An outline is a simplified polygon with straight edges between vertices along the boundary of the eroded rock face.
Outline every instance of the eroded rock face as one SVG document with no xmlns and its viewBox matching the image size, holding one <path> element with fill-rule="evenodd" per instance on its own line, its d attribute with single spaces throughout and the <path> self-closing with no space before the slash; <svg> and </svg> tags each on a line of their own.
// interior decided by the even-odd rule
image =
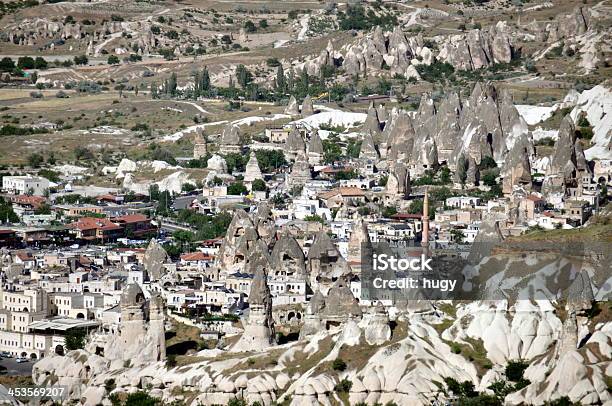
<svg viewBox="0 0 612 406">
<path fill-rule="evenodd" d="M 338 249 L 326 232 L 322 231 L 316 235 L 313 243 L 308 252 L 307 261 L 307 269 L 309 273 L 310 285 L 313 290 L 319 287 L 319 284 L 347 274 L 350 270 L 347 263 L 338 250 Z"/>
<path fill-rule="evenodd" d="M 222 132 L 219 144 L 219 148 L 222 153 L 232 153 L 239 152 L 241 144 L 239 126 L 235 125 L 230 122 L 224 128 Z"/>
<path fill-rule="evenodd" d="M 363 126 L 363 130 L 366 134 L 369 133 L 377 135 L 381 133 L 381 123 L 379 118 L 377 109 L 374 106 L 372 102 L 369 107 L 366 120 Z"/>
<path fill-rule="evenodd" d="M 434 38 L 438 45 L 439 50 L 435 53 L 429 48 L 425 46 L 423 38 L 420 33 L 415 36 L 407 37 L 400 27 L 395 27 L 392 32 L 385 34 L 380 27 L 376 27 L 372 32 L 365 36 L 337 51 L 339 57 L 333 60 L 342 63 L 342 67 L 348 75 L 376 75 L 383 69 L 389 69 L 392 74 L 402 74 L 407 78 L 420 76 L 414 67 L 419 64 L 431 64 L 436 60 L 449 63 L 459 70 L 470 70 L 479 69 L 497 63 L 506 63 L 510 62 L 515 52 L 509 28 L 505 22 L 500 22 L 484 30 L 476 29 L 460 34 L 441 36 Z M 309 61 L 306 65 L 309 73 L 320 73 L 323 66 L 330 64 L 330 50 L 324 50 L 319 56 Z"/>
<path fill-rule="evenodd" d="M 151 280 L 159 280 L 163 276 L 164 270 L 164 264 L 169 263 L 169 257 L 167 253 L 163 247 L 158 243 L 156 239 L 151 239 L 144 256 L 143 263 L 145 269 L 148 273 Z"/>
<path fill-rule="evenodd" d="M 303 117 L 307 117 L 313 114 L 314 114 L 314 109 L 312 99 L 309 94 L 307 95 L 304 100 L 302 104 L 302 108 L 301 113 Z"/>
<path fill-rule="evenodd" d="M 288 185 L 291 187 L 302 186 L 308 181 L 312 178 L 311 170 L 309 160 L 305 154 L 301 153 L 297 155 L 296 160 L 292 166 L 291 171 L 288 178 Z"/>
<path fill-rule="evenodd" d="M 512 149 L 508 154 L 501 172 L 503 179 L 503 194 L 511 194 L 515 188 L 521 188 L 526 190 L 530 190 L 532 186 L 530 157 L 532 156 L 533 146 L 530 138 L 523 138 L 515 143 Z"/>
<path fill-rule="evenodd" d="M 311 133 L 307 148 L 308 161 L 313 164 L 316 165 L 320 164 L 324 155 L 324 151 L 322 141 L 320 137 L 317 128 Z"/>
<path fill-rule="evenodd" d="M 361 146 L 360 153 L 359 155 L 360 159 L 369 160 L 377 162 L 380 157 L 377 149 L 374 143 L 374 139 L 371 132 L 367 132 L 364 136 Z"/>
<path fill-rule="evenodd" d="M 550 160 L 546 173 L 546 177 L 542 187 L 543 194 L 560 193 L 565 193 L 567 187 L 575 187 L 580 186 L 582 176 L 592 176 L 590 168 L 587 164 L 585 156 L 579 141 L 576 136 L 576 132 L 574 124 L 569 114 L 562 121 L 559 131 L 558 139 L 555 144 L 555 148 Z"/>
<path fill-rule="evenodd" d="M 258 238 L 257 232 L 253 223 L 247 213 L 243 210 L 235 210 L 234 215 L 219 251 L 217 258 L 217 265 L 223 273 L 229 274 L 235 272 L 244 272 L 249 254 L 251 249 L 255 244 Z"/>
<path fill-rule="evenodd" d="M 306 145 L 299 130 L 294 126 L 293 126 L 287 138 L 286 144 L 286 148 L 285 152 L 289 157 L 291 159 L 296 157 L 297 155 L 304 154 L 306 150 Z"/>
<path fill-rule="evenodd" d="M 271 253 L 272 269 L 272 274 L 278 277 L 281 277 L 289 279 L 305 279 L 306 275 L 306 266 L 304 253 L 295 238 L 287 232 L 281 234 L 279 240 L 275 243 Z"/>
<path fill-rule="evenodd" d="M 224 158 L 219 155 L 215 154 L 207 161 L 207 167 L 212 171 L 214 171 L 219 174 L 227 174 L 228 172 L 227 164 Z"/>
<path fill-rule="evenodd" d="M 250 157 L 245 169 L 244 181 L 249 184 L 258 179 L 264 179 L 262 174 L 258 163 L 257 158 L 254 152 L 251 152 Z"/>
<path fill-rule="evenodd" d="M 287 106 L 284 111 L 285 114 L 293 116 L 296 116 L 300 114 L 298 102 L 294 96 L 291 96 L 291 97 Z"/>
<path fill-rule="evenodd" d="M 276 339 L 275 335 L 274 322 L 272 315 L 272 298 L 267 281 L 268 274 L 271 270 L 271 260 L 266 247 L 260 239 L 255 245 L 248 260 L 247 271 L 254 275 L 251 284 L 248 301 L 249 301 L 249 313 L 248 318 L 244 323 L 244 331 L 240 339 L 232 349 L 232 351 L 260 351 L 274 345 Z"/>
</svg>

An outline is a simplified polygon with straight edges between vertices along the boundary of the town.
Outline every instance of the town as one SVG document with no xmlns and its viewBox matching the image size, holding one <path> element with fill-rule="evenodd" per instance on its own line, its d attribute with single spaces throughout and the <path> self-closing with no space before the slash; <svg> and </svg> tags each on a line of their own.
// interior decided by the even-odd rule
<svg viewBox="0 0 612 406">
<path fill-rule="evenodd" d="M 125 4 L 127 16 L 118 15 L 122 1 L 78 3 L 46 2 L 1 7 L 5 28 L 0 29 L 0 208 L 0 397 L 15 405 L 29 400 L 12 392 L 22 386 L 67 388 L 60 401 L 96 405 L 297 405 L 546 404 L 605 404 L 610 401 L 610 240 L 612 233 L 612 95 L 609 66 L 610 6 L 602 2 L 575 2 L 554 14 L 548 4 L 493 6 L 492 2 L 323 2 L 312 10 L 299 9 L 297 4 L 235 7 L 215 0 L 213 6 L 143 3 L 142 10 Z M 31 18 L 42 10 L 69 16 L 41 23 Z"/>
</svg>

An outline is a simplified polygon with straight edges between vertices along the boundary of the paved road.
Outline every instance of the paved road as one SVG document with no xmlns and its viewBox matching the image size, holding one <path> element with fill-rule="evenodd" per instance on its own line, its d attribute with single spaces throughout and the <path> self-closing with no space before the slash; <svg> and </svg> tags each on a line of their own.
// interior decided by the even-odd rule
<svg viewBox="0 0 612 406">
<path fill-rule="evenodd" d="M 6 367 L 6 375 L 23 375 L 30 376 L 31 374 L 34 363 L 33 361 L 29 361 L 24 363 L 17 363 L 14 358 L 2 358 L 0 361 L 0 366 Z"/>
</svg>

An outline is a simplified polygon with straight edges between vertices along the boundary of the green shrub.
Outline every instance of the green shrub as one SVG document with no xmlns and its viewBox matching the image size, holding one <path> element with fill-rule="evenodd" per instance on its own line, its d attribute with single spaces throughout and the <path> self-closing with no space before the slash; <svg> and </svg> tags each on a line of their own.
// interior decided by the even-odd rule
<svg viewBox="0 0 612 406">
<path fill-rule="evenodd" d="M 346 363 L 343 359 L 339 358 L 337 358 L 333 361 L 332 365 L 332 369 L 336 371 L 343 371 L 347 368 L 347 364 Z"/>
</svg>

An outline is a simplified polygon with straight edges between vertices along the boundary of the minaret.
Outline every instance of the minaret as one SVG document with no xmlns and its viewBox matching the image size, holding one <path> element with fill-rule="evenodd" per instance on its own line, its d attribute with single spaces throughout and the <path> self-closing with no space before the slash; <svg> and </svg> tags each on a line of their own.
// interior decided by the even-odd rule
<svg viewBox="0 0 612 406">
<path fill-rule="evenodd" d="M 426 257 L 428 255 L 429 243 L 429 212 L 428 208 L 429 204 L 428 199 L 428 190 L 426 187 L 425 192 L 423 205 L 422 226 L 422 238 L 421 245 L 423 249 L 423 253 Z"/>
</svg>

